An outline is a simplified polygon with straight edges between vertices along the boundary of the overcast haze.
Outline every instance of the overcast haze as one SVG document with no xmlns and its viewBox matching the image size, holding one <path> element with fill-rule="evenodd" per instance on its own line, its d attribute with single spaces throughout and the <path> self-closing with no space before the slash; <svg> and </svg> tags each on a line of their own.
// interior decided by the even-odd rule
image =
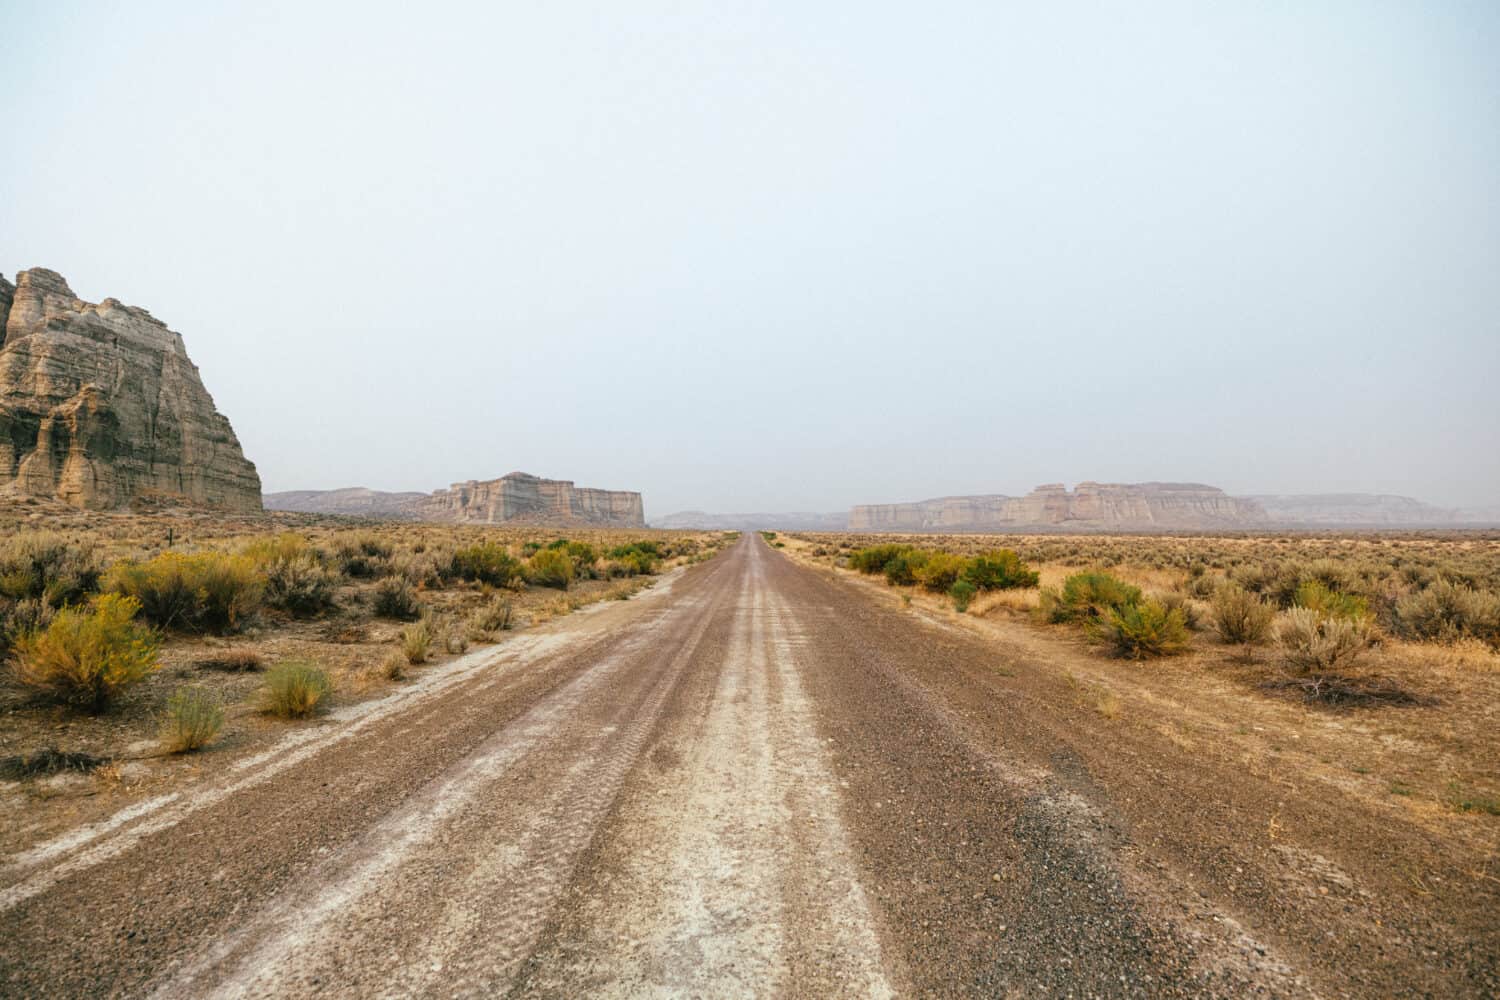
<svg viewBox="0 0 1500 1000">
<path fill-rule="evenodd" d="M 5 154 L 0 160 L 0 272 L 42 265 L 62 272 L 82 297 L 141 304 L 179 332 L 270 491 L 355 485 L 424 490 L 519 469 L 593 486 L 643 490 L 649 518 L 678 510 L 820 510 L 957 493 L 1022 493 L 1042 481 L 1192 479 L 1239 492 L 1392 491 L 1447 505 L 1500 505 L 1500 12 L 1494 3 L 1083 4 L 348 4 L 72 4 L 3 2 Z"/>
</svg>

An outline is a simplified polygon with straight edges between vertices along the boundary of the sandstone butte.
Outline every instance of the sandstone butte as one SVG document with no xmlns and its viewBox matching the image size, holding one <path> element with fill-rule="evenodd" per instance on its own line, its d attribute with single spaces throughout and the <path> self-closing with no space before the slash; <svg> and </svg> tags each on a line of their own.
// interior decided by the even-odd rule
<svg viewBox="0 0 1500 1000">
<path fill-rule="evenodd" d="M 577 487 L 570 481 L 545 479 L 522 472 L 513 472 L 494 480 L 455 483 L 448 490 L 440 490 L 407 506 L 412 515 L 425 520 L 490 523 L 519 522 L 596 525 L 618 527 L 645 527 L 641 493 Z"/>
<path fill-rule="evenodd" d="M 854 506 L 850 513 L 850 531 L 982 531 L 999 529 L 1156 530 L 1242 529 L 1266 526 L 1267 514 L 1255 501 L 1230 496 L 1217 488 L 1199 484 L 1165 483 L 1114 484 L 1082 482 L 1071 493 L 1061 484 L 1041 485 L 1023 497 L 988 495 L 940 498 L 912 503 Z"/>
<path fill-rule="evenodd" d="M 121 509 L 139 497 L 164 497 L 236 511 L 261 510 L 261 483 L 254 465 L 245 458 L 228 419 L 217 410 L 179 336 L 144 310 L 107 298 L 97 305 L 78 299 L 60 274 L 36 267 L 18 274 L 15 286 L 0 278 L 0 493 L 51 498 L 85 509 Z"/>
<path fill-rule="evenodd" d="M 514 472 L 496 479 L 462 481 L 435 493 L 383 492 L 360 487 L 326 490 L 293 491 L 267 494 L 264 499 L 267 509 L 454 523 L 492 524 L 513 523 L 559 526 L 645 527 L 642 497 L 638 492 L 576 487 L 572 481 L 546 479 L 522 472 Z"/>
</svg>

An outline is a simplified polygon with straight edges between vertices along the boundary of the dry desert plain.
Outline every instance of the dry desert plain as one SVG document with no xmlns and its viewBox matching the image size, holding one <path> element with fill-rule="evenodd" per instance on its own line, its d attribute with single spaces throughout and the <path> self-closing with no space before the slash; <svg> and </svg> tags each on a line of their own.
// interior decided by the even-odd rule
<svg viewBox="0 0 1500 1000">
<path fill-rule="evenodd" d="M 1450 584 L 1476 596 L 1500 589 L 1500 539 L 1486 534 L 1196 537 L 915 537 L 618 531 L 367 523 L 308 516 L 71 515 L 38 505 L 8 513 L 7 545 L 23 539 L 91 589 L 154 596 L 147 570 L 239 566 L 251 591 L 228 621 L 189 608 L 160 630 L 159 667 L 100 706 L 71 707 L 12 672 L 2 693 L 0 993 L 9 996 L 1493 996 L 1500 991 L 1500 663 L 1477 602 L 1466 621 L 1418 619 L 1419 595 Z M 968 557 L 1014 548 L 1041 585 L 953 592 L 857 569 L 875 545 Z M 1179 641 L 1121 647 L 1105 613 L 1048 625 L 1078 572 L 1103 571 L 1183 628 Z M 1308 668 L 1275 631 L 1310 602 L 1329 620 L 1358 620 L 1358 646 L 1328 669 Z M 1219 594 L 1233 586 L 1276 616 L 1259 642 L 1226 644 L 1215 631 Z M 272 693 L 288 661 L 321 674 L 331 688 L 298 719 Z M 182 748 L 183 703 L 218 707 L 222 720 L 201 748 Z"/>
</svg>

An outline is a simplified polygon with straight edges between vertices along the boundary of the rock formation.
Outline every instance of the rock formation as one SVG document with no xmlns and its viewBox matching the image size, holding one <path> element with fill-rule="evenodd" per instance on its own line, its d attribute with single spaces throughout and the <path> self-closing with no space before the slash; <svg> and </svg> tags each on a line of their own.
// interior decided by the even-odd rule
<svg viewBox="0 0 1500 1000">
<path fill-rule="evenodd" d="M 571 481 L 543 479 L 523 472 L 513 472 L 495 480 L 455 483 L 449 490 L 440 490 L 410 506 L 411 512 L 420 519 L 459 522 L 504 523 L 508 522 L 599 525 L 625 527 L 645 527 L 643 505 L 640 493 L 575 487 Z"/>
<path fill-rule="evenodd" d="M 571 481 L 550 480 L 515 471 L 499 479 L 484 481 L 471 480 L 431 494 L 383 492 L 360 488 L 274 493 L 266 497 L 267 508 L 278 510 L 457 523 L 519 523 L 616 527 L 645 527 L 642 500 L 640 493 L 575 487 Z"/>
<path fill-rule="evenodd" d="M 39 268 L 21 272 L 14 287 L 0 277 L 0 327 L 5 333 L 0 350 L 0 491 L 56 499 L 87 510 L 119 508 L 144 495 L 163 495 L 239 511 L 261 510 L 260 482 L 253 464 L 246 460 L 228 420 L 217 411 L 178 335 L 144 310 L 109 299 L 95 305 L 80 300 L 58 273 Z"/>
<path fill-rule="evenodd" d="M 1264 527 L 1267 521 L 1264 511 L 1254 502 L 1230 496 L 1216 488 L 1199 484 L 1156 483 L 1114 484 L 1083 482 L 1071 493 L 1061 484 L 1042 485 L 1023 497 L 987 495 L 938 498 L 915 503 L 855 506 L 850 512 L 849 529 L 855 531 L 920 532 L 925 531 L 1068 530 L 1123 531 L 1237 529 Z"/>
</svg>

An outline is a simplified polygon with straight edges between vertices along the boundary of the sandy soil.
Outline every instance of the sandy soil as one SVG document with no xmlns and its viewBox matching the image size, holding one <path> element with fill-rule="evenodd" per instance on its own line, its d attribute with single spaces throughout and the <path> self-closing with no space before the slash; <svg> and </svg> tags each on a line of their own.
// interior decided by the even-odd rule
<svg viewBox="0 0 1500 1000">
<path fill-rule="evenodd" d="M 1154 721 L 1149 699 L 1128 699 L 1131 725 L 1101 713 L 1057 665 L 1066 648 L 1016 644 L 901 607 L 886 593 L 795 564 L 747 534 L 736 547 L 627 602 L 610 602 L 445 665 L 395 693 L 299 731 L 231 770 L 7 857 L 0 871 L 0 994 L 20 996 L 479 996 L 950 996 L 1495 995 L 1500 989 L 1500 886 L 1493 837 L 1476 824 L 1455 835 L 1341 785 L 1256 766 Z"/>
</svg>

